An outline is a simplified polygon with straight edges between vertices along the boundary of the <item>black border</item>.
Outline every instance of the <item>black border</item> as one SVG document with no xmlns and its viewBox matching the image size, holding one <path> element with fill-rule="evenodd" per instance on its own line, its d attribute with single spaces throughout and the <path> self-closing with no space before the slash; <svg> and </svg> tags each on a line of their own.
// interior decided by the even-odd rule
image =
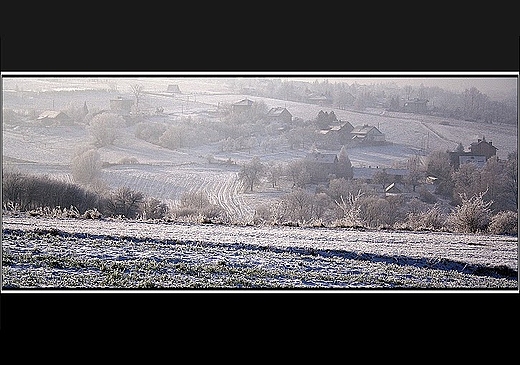
<svg viewBox="0 0 520 365">
<path fill-rule="evenodd" d="M 468 37 L 452 34 L 432 37 L 410 35 L 364 38 L 359 35 L 355 36 L 323 34 L 319 39 L 307 37 L 302 29 L 301 35 L 288 39 L 281 36 L 276 40 L 269 38 L 274 34 L 266 33 L 266 39 L 217 33 L 205 39 L 199 39 L 172 33 L 170 37 L 145 35 L 138 38 L 126 33 L 86 34 L 66 40 L 47 33 L 44 28 L 25 37 L 24 33 L 13 30 L 9 35 L 1 37 L 1 71 L 20 72 L 26 71 L 39 72 L 77 72 L 200 72 L 311 72 L 315 71 L 340 72 L 462 72 L 519 71 L 519 35 L 507 35 L 480 37 Z"/>
<path fill-rule="evenodd" d="M 519 294 L 483 293 L 444 294 L 430 293 L 370 294 L 359 293 L 263 294 L 239 292 L 230 294 L 62 294 L 31 294 L 3 293 L 0 300 L 1 314 L 0 329 L 21 329 L 28 334 L 34 329 L 58 329 L 63 332 L 105 328 L 132 329 L 139 327 L 162 329 L 169 333 L 192 328 L 201 337 L 209 326 L 218 337 L 227 328 L 243 328 L 248 324 L 255 333 L 266 328 L 266 342 L 276 325 L 288 324 L 309 332 L 307 325 L 318 323 L 343 333 L 357 323 L 371 332 L 372 339 L 406 326 L 412 332 L 440 329 L 442 335 L 456 331 L 455 342 L 481 328 L 483 336 L 511 336 L 504 332 L 505 327 L 514 330 L 511 324 L 518 311 Z M 52 38 L 47 32 L 31 33 L 29 37 L 23 37 L 24 31 L 16 28 L 10 35 L 1 37 L 1 72 L 98 72 L 103 74 L 113 72 L 264 72 L 282 73 L 303 72 L 354 72 L 356 77 L 369 76 L 375 72 L 519 72 L 519 37 L 508 35 L 497 37 L 462 37 L 452 35 L 430 38 L 393 36 L 365 39 L 354 36 L 328 40 L 322 35 L 317 39 L 307 37 L 305 32 L 288 41 L 245 37 L 236 38 L 233 33 L 215 36 L 207 42 L 195 42 L 190 38 L 146 39 L 137 44 L 131 34 L 123 32 L 94 37 L 89 35 L 70 39 Z M 182 318 L 189 320 L 189 325 L 183 325 Z"/>
</svg>

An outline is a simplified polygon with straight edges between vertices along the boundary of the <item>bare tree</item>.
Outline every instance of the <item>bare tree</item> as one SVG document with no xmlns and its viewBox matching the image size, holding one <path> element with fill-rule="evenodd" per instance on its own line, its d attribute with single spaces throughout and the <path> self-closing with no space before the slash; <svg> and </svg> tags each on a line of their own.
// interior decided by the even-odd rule
<svg viewBox="0 0 520 365">
<path fill-rule="evenodd" d="M 268 181 L 272 184 L 272 188 L 275 188 L 282 174 L 282 167 L 278 164 L 274 163 L 270 163 L 267 167 L 267 177 Z"/>
<path fill-rule="evenodd" d="M 137 192 L 127 187 L 121 187 L 111 194 L 107 200 L 106 207 L 108 211 L 111 215 L 117 216 L 119 215 L 128 218 L 135 218 L 139 212 L 141 207 L 141 203 L 144 201 L 144 196 L 141 192 Z"/>
<path fill-rule="evenodd" d="M 137 113 L 139 113 L 140 109 L 139 108 L 139 102 L 141 101 L 143 93 L 144 88 L 142 84 L 135 84 L 131 85 L 131 90 L 135 98 L 135 108 Z"/>
<path fill-rule="evenodd" d="M 253 191 L 254 186 L 260 182 L 260 179 L 264 171 L 265 167 L 260 161 L 259 157 L 254 157 L 249 163 L 243 165 L 239 173 L 239 177 L 242 181 L 249 189 L 249 191 Z"/>
<path fill-rule="evenodd" d="M 377 184 L 381 184 L 383 189 L 385 189 L 389 183 L 390 184 L 393 180 L 393 177 L 388 174 L 385 169 L 381 169 L 377 171 L 376 171 L 373 176 L 373 182 Z"/>
<path fill-rule="evenodd" d="M 151 197 L 151 198 L 146 198 L 142 205 L 142 214 L 143 218 L 148 219 L 160 219 L 164 218 L 167 214 L 169 210 L 168 205 L 159 200 L 155 198 Z"/>
</svg>

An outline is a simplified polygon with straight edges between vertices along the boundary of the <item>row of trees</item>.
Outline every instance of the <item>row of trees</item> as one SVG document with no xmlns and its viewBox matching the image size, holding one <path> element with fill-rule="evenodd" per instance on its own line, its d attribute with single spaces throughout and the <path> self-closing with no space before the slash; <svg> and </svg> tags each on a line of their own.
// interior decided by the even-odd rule
<svg viewBox="0 0 520 365">
<path fill-rule="evenodd" d="M 104 217 L 115 217 L 133 219 L 158 219 L 200 222 L 228 222 L 229 218 L 221 207 L 211 202 L 205 192 L 185 192 L 177 205 L 171 206 L 153 197 L 147 197 L 142 193 L 126 187 L 121 187 L 112 191 L 96 192 L 78 185 L 52 179 L 45 175 L 41 176 L 11 172 L 3 173 L 2 186 L 3 212 L 9 214 L 17 214 L 24 211 L 33 216 L 45 216 L 96 219 Z"/>
<path fill-rule="evenodd" d="M 349 178 L 353 178 L 352 165 L 344 146 L 338 154 L 338 161 L 330 167 L 311 159 L 301 159 L 295 160 L 285 163 L 262 163 L 259 157 L 253 157 L 250 162 L 243 164 L 240 169 L 238 176 L 247 191 L 253 192 L 254 188 L 265 179 L 273 188 L 277 187 L 279 182 L 282 178 L 291 182 L 293 188 L 296 187 L 304 188 L 309 185 L 319 182 L 324 182 L 334 178 L 344 177 Z"/>
<path fill-rule="evenodd" d="M 473 86 L 461 92 L 450 91 L 439 87 L 427 87 L 422 84 L 416 88 L 410 85 L 400 87 L 392 82 L 362 85 L 355 82 L 350 84 L 343 82 L 329 82 L 328 80 L 309 82 L 274 79 L 259 80 L 253 79 L 235 80 L 234 88 L 241 91 L 250 90 L 256 95 L 295 101 L 307 101 L 307 95 L 311 92 L 326 96 L 331 105 L 340 108 L 346 108 L 363 109 L 367 107 L 383 107 L 390 108 L 392 101 L 401 98 L 406 99 L 417 98 L 430 100 L 428 104 L 431 111 L 437 115 L 481 122 L 517 124 L 517 94 L 512 94 L 500 101 L 494 100 Z"/>
<path fill-rule="evenodd" d="M 461 203 L 463 195 L 471 197 L 486 192 L 483 198 L 486 202 L 492 202 L 489 207 L 495 212 L 508 210 L 517 211 L 518 207 L 518 176 L 517 165 L 518 161 L 517 150 L 508 155 L 507 160 L 499 160 L 495 157 L 490 158 L 481 169 L 474 164 L 463 164 L 458 169 L 454 169 L 450 164 L 449 156 L 448 152 L 436 151 L 429 156 L 426 168 L 425 174 L 436 177 L 438 182 L 434 193 L 450 200 L 452 205 L 457 205 Z"/>
<path fill-rule="evenodd" d="M 517 154 L 512 152 L 504 162 L 492 157 L 482 169 L 473 164 L 466 164 L 455 170 L 450 164 L 448 152 L 433 152 L 423 166 L 417 158 L 410 158 L 408 176 L 398 182 L 407 184 L 415 197 L 410 199 L 403 195 L 385 196 L 380 193 L 391 183 L 399 181 L 381 169 L 375 174 L 370 184 L 363 181 L 323 174 L 316 163 L 303 159 L 282 164 L 264 164 L 257 157 L 242 166 L 239 175 L 246 190 L 252 192 L 255 186 L 268 182 L 274 189 L 281 179 L 292 183 L 291 191 L 275 202 L 258 207 L 254 218 L 257 223 L 280 224 L 290 222 L 297 224 L 325 224 L 374 227 L 384 226 L 417 229 L 446 229 L 464 232 L 500 231 L 515 232 L 518 205 Z M 434 194 L 426 189 L 424 184 L 427 176 L 437 178 Z M 317 185 L 311 176 L 320 175 L 329 179 Z"/>
</svg>

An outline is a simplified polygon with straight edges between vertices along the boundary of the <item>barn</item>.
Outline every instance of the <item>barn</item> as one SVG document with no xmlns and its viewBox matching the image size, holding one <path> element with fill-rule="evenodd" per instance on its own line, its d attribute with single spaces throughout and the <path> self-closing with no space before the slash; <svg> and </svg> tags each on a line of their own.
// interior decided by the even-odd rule
<svg viewBox="0 0 520 365">
<path fill-rule="evenodd" d="M 251 100 L 247 98 L 246 98 L 234 103 L 231 105 L 232 111 L 233 112 L 240 112 L 247 111 L 251 109 L 254 102 Z"/>
<path fill-rule="evenodd" d="M 273 107 L 268 111 L 266 116 L 268 120 L 278 122 L 288 123 L 292 121 L 292 114 L 284 107 Z"/>
<path fill-rule="evenodd" d="M 66 113 L 59 111 L 48 110 L 43 112 L 37 117 L 37 121 L 43 125 L 64 125 L 71 124 L 72 120 Z"/>
</svg>

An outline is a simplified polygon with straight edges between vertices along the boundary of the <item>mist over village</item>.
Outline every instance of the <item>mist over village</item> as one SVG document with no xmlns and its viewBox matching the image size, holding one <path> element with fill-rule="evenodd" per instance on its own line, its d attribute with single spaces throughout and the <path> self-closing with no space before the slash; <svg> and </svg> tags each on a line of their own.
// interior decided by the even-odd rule
<svg viewBox="0 0 520 365">
<path fill-rule="evenodd" d="M 331 77 L 193 76 L 3 75 L 2 166 L 2 289 L 47 288 L 134 288 L 147 289 L 210 288 L 254 289 L 259 288 L 485 288 L 518 290 L 518 170 L 517 76 L 441 78 L 363 78 Z"/>
</svg>

